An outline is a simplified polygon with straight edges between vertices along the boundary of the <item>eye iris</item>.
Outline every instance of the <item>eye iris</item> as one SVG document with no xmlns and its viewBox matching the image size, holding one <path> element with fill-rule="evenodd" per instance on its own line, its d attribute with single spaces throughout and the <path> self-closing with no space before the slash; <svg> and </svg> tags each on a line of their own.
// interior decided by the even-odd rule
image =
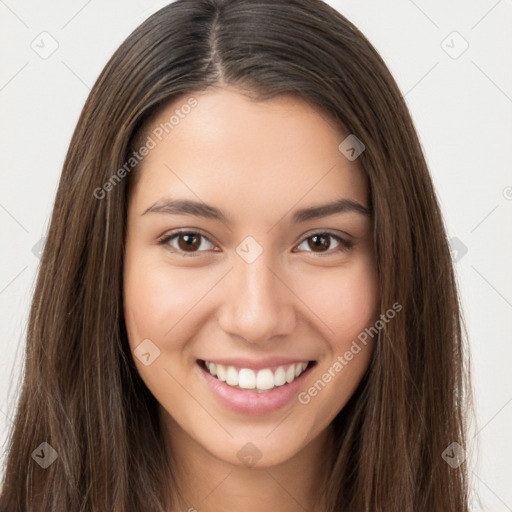
<svg viewBox="0 0 512 512">
<path fill-rule="evenodd" d="M 179 249 L 188 252 L 192 252 L 198 250 L 201 244 L 201 236 L 193 233 L 183 233 L 177 235 Z M 323 252 L 320 250 L 328 250 L 330 246 L 330 241 L 331 235 L 325 233 L 321 234 L 317 234 L 313 235 L 308 238 L 308 245 L 315 252 Z"/>
<path fill-rule="evenodd" d="M 309 243 L 310 248 L 315 249 L 319 249 L 317 248 L 324 249 L 329 249 L 330 243 L 329 239 L 329 235 L 321 234 L 317 235 L 310 236 Z"/>
<path fill-rule="evenodd" d="M 178 244 L 180 248 L 185 251 L 192 251 L 197 250 L 200 246 L 200 236 L 192 234 L 180 234 L 178 237 Z"/>
</svg>

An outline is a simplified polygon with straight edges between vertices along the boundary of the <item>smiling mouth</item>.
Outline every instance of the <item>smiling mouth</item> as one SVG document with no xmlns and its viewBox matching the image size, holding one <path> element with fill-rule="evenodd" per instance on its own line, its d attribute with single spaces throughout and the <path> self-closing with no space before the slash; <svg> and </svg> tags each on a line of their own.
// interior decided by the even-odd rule
<svg viewBox="0 0 512 512">
<path fill-rule="evenodd" d="M 199 365 L 212 376 L 231 387 L 236 389 L 257 392 L 259 393 L 271 391 L 276 388 L 288 385 L 316 365 L 316 361 L 305 361 L 269 368 L 262 368 L 258 370 L 254 370 L 249 368 L 238 368 L 202 360 L 198 360 Z"/>
</svg>

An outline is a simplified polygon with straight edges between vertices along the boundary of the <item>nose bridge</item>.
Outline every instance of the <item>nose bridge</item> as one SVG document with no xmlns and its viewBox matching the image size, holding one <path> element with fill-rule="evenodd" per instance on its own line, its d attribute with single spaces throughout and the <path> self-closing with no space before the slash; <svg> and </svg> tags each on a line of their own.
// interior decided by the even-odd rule
<svg viewBox="0 0 512 512">
<path fill-rule="evenodd" d="M 263 341 L 271 337 L 285 334 L 293 330 L 295 323 L 295 314 L 293 306 L 293 294 L 289 292 L 276 276 L 279 272 L 272 258 L 270 251 L 264 251 L 253 261 L 247 260 L 242 256 L 236 255 L 234 267 L 230 275 L 229 286 L 226 294 L 220 319 L 221 326 L 227 333 L 240 336 L 251 342 Z"/>
</svg>

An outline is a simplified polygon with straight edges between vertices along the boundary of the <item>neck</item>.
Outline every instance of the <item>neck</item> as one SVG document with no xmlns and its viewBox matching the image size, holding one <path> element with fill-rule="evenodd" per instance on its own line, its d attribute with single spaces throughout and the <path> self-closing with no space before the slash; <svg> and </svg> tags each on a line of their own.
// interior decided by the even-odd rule
<svg viewBox="0 0 512 512">
<path fill-rule="evenodd" d="M 220 510 L 242 510 L 246 512 L 259 512 L 263 510 L 278 510 L 282 512 L 302 512 L 306 510 L 314 512 L 321 512 L 323 492 L 331 467 L 331 427 L 325 430 L 291 458 L 277 465 L 266 467 L 235 465 L 220 459 L 210 453 L 197 443 L 167 415 L 165 413 L 173 471 L 175 480 L 174 485 L 178 493 L 175 512 L 187 511 L 216 512 Z"/>
</svg>

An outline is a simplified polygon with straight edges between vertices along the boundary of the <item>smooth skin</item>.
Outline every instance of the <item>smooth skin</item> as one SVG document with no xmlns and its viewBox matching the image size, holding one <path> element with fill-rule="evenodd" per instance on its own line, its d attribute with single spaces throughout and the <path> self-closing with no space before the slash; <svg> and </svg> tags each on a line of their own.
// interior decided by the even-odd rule
<svg viewBox="0 0 512 512">
<path fill-rule="evenodd" d="M 125 319 L 132 353 L 143 340 L 151 340 L 161 353 L 147 366 L 134 356 L 138 372 L 159 403 L 183 499 L 180 510 L 194 508 L 203 512 L 224 510 L 281 511 L 315 510 L 326 474 L 330 424 L 355 391 L 368 365 L 373 347 L 371 341 L 305 405 L 295 398 L 278 410 L 261 416 L 238 413 L 221 404 L 199 374 L 198 360 L 240 357 L 256 360 L 269 356 L 285 356 L 318 362 L 305 378 L 301 391 L 307 391 L 348 349 L 359 334 L 379 317 L 379 295 L 371 215 L 348 211 L 292 224 L 294 211 L 347 198 L 369 208 L 368 181 L 357 160 L 349 161 L 337 148 L 346 136 L 331 119 L 301 99 L 290 95 L 262 102 L 254 101 L 233 87 L 214 87 L 178 98 L 152 120 L 141 141 L 193 96 L 199 103 L 148 153 L 135 172 L 140 173 L 129 199 L 124 279 Z M 157 208 L 170 199 L 189 199 L 210 205 L 225 212 L 226 221 L 189 214 L 173 214 Z M 250 264 L 237 253 L 237 248 L 250 235 L 264 251 Z M 246 466 L 236 453 L 250 441 L 262 456 L 253 468 Z M 354 244 L 348 249 L 334 237 L 310 238 L 326 231 Z M 182 230 L 200 234 L 195 238 L 169 235 Z"/>
</svg>

